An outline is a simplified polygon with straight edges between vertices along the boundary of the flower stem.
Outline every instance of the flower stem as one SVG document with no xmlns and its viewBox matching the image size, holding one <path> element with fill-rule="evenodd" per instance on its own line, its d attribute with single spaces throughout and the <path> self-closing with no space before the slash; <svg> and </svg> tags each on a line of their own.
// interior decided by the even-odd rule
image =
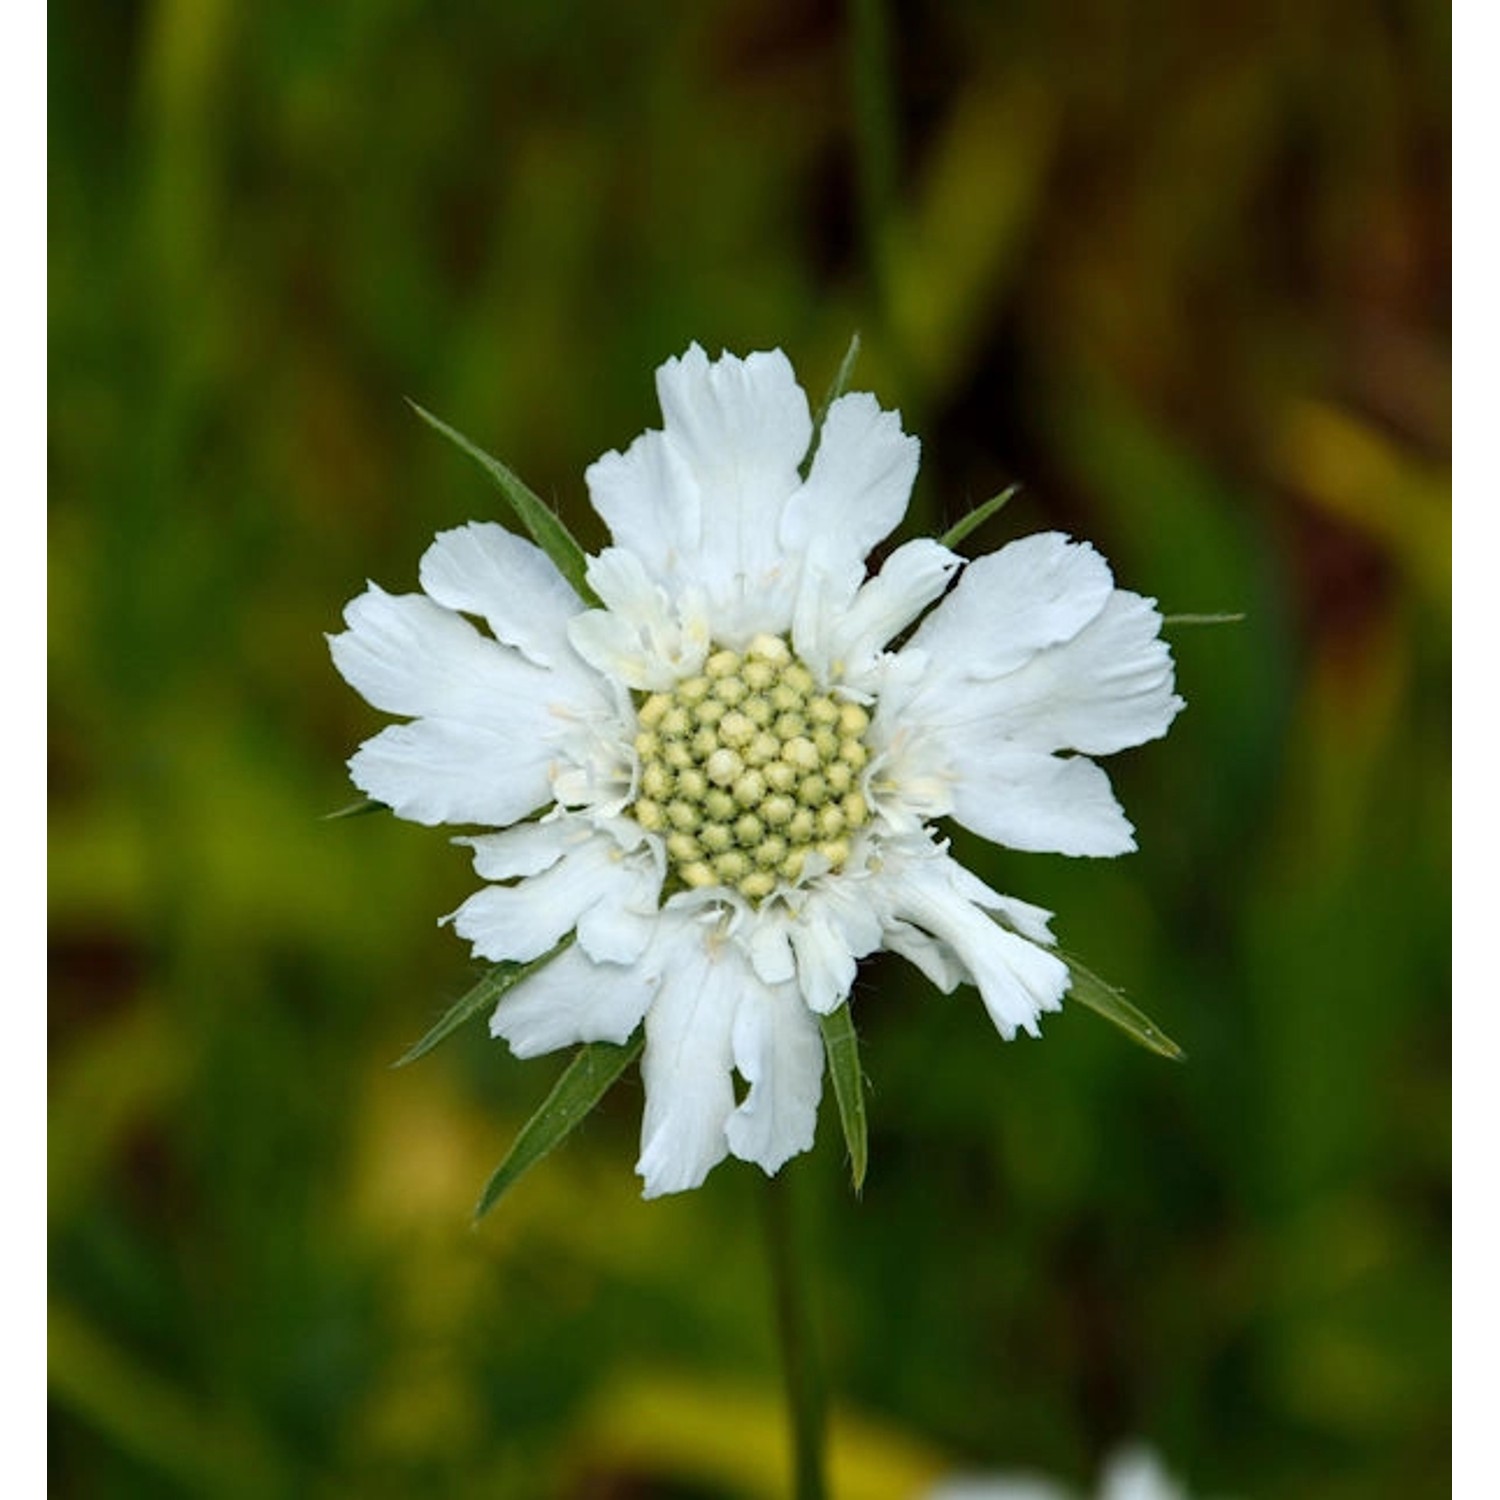
<svg viewBox="0 0 1500 1500">
<path fill-rule="evenodd" d="M 766 1240 L 786 1389 L 794 1443 L 794 1500 L 825 1500 L 824 1451 L 825 1399 L 813 1330 L 803 1243 L 797 1220 L 797 1195 L 785 1166 L 777 1177 L 766 1178 L 765 1207 Z"/>
</svg>

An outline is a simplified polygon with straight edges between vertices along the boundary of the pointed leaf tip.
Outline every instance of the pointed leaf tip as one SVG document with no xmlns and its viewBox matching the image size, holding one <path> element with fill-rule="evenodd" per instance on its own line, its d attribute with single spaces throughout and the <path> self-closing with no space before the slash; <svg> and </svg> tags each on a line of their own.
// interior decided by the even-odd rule
<svg viewBox="0 0 1500 1500">
<path fill-rule="evenodd" d="M 359 817 L 390 810 L 386 804 L 367 797 L 322 815 L 321 821 L 336 821 Z"/>
<path fill-rule="evenodd" d="M 805 479 L 810 472 L 821 438 L 821 434 L 829 410 L 834 402 L 847 391 L 861 346 L 860 336 L 857 331 L 851 335 L 851 339 L 837 371 L 814 416 L 812 438 L 806 455 L 800 467 L 801 476 Z"/>
<path fill-rule="evenodd" d="M 464 452 L 485 471 L 505 498 L 515 516 L 583 601 L 593 607 L 601 602 L 586 581 L 588 556 L 557 514 L 506 465 L 410 398 L 404 398 L 418 417 Z"/>
<path fill-rule="evenodd" d="M 1000 511 L 1019 491 L 1021 487 L 1018 483 L 1011 485 L 965 515 L 939 538 L 940 545 L 951 550 L 981 525 Z"/>
<path fill-rule="evenodd" d="M 475 1016 L 488 1009 L 510 990 L 556 958 L 574 940 L 571 933 L 539 958 L 524 963 L 506 962 L 495 965 L 424 1034 L 422 1038 L 391 1065 L 395 1068 L 403 1067 L 425 1056 Z"/>
<path fill-rule="evenodd" d="M 543 1103 L 518 1133 L 507 1155 L 485 1185 L 472 1215 L 477 1223 L 528 1170 L 559 1145 L 587 1116 L 644 1047 L 644 1031 L 639 1031 L 625 1044 L 594 1042 L 581 1047 Z"/>
<path fill-rule="evenodd" d="M 1243 623 L 1248 616 L 1243 612 L 1224 612 L 1222 613 L 1184 613 L 1163 615 L 1162 621 L 1163 627 L 1213 625 Z"/>
<path fill-rule="evenodd" d="M 1094 973 L 1075 958 L 1059 950 L 1054 950 L 1067 966 L 1071 977 L 1069 995 L 1122 1030 L 1135 1042 L 1158 1055 L 1173 1061 L 1186 1061 L 1186 1053 L 1146 1015 L 1124 997 L 1120 991 Z"/>
<path fill-rule="evenodd" d="M 860 334 L 856 331 L 851 334 L 850 341 L 833 380 L 825 395 L 818 414 L 818 424 L 820 427 L 830 405 L 847 391 L 861 347 Z"/>
</svg>

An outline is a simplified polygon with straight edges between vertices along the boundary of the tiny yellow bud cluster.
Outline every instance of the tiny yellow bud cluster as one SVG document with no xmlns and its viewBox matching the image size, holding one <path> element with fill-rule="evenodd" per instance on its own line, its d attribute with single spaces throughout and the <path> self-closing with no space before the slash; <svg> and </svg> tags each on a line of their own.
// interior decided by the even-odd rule
<svg viewBox="0 0 1500 1500">
<path fill-rule="evenodd" d="M 809 854 L 818 853 L 835 872 L 849 860 L 852 837 L 869 822 L 870 810 L 859 783 L 869 756 L 863 738 L 870 721 L 863 707 L 820 693 L 813 675 L 779 636 L 759 635 L 740 653 L 722 648 L 709 654 L 700 674 L 681 679 L 671 691 L 651 694 L 639 705 L 635 748 L 640 764 L 639 796 L 628 812 L 642 827 L 663 837 L 673 873 L 688 888 L 728 886 L 756 904 L 803 873 Z"/>
</svg>

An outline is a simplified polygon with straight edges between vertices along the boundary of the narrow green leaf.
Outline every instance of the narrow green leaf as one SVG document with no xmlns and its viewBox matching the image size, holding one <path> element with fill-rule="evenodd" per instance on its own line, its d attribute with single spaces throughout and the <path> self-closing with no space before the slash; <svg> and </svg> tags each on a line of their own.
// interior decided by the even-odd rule
<svg viewBox="0 0 1500 1500">
<path fill-rule="evenodd" d="M 1130 1002 L 1114 987 L 1091 971 L 1075 958 L 1058 950 L 1054 950 L 1068 967 L 1072 981 L 1069 995 L 1118 1027 L 1139 1044 L 1157 1054 L 1174 1061 L 1184 1061 L 1186 1054 L 1148 1017 Z"/>
<path fill-rule="evenodd" d="M 834 378 L 824 396 L 815 418 L 815 431 L 820 431 L 832 404 L 847 391 L 861 346 L 860 335 L 854 332 Z"/>
<path fill-rule="evenodd" d="M 547 555 L 584 602 L 596 606 L 601 602 L 586 582 L 587 554 L 552 509 L 523 482 L 510 468 L 416 403 L 408 401 L 417 415 L 480 465 L 504 495 L 515 515 L 537 544 Z"/>
<path fill-rule="evenodd" d="M 1013 484 L 964 516 L 939 538 L 940 544 L 951 550 L 982 524 L 1000 511 L 1020 489 L 1020 484 Z"/>
<path fill-rule="evenodd" d="M 508 991 L 559 955 L 574 939 L 570 934 L 538 959 L 523 963 L 505 962 L 496 965 L 456 1002 L 428 1032 L 393 1064 L 394 1068 L 404 1066 L 423 1057 L 479 1013 L 491 1007 Z"/>
<path fill-rule="evenodd" d="M 852 1181 L 857 1194 L 861 1192 L 866 1173 L 868 1157 L 864 1081 L 859 1058 L 858 1041 L 847 1000 L 831 1013 L 820 1017 L 824 1045 L 849 1155 Z"/>
<path fill-rule="evenodd" d="M 1242 612 L 1232 613 L 1188 613 L 1163 615 L 1162 624 L 1167 627 L 1181 625 L 1195 626 L 1240 623 L 1248 617 Z"/>
<path fill-rule="evenodd" d="M 364 816 L 375 813 L 389 811 L 388 805 L 370 798 L 365 798 L 323 815 L 322 821 L 334 821 Z"/>
<path fill-rule="evenodd" d="M 847 391 L 860 348 L 860 338 L 857 332 L 851 336 L 849 344 L 834 378 L 824 396 L 813 420 L 813 437 L 800 471 L 804 480 L 810 471 L 821 437 L 821 433 L 829 410 L 834 402 Z"/>
<path fill-rule="evenodd" d="M 582 1046 L 544 1102 L 518 1134 L 507 1156 L 487 1181 L 474 1211 L 475 1222 L 484 1216 L 510 1187 L 531 1167 L 562 1142 L 588 1114 L 644 1047 L 644 1031 L 640 1031 L 623 1046 L 600 1041 Z"/>
</svg>

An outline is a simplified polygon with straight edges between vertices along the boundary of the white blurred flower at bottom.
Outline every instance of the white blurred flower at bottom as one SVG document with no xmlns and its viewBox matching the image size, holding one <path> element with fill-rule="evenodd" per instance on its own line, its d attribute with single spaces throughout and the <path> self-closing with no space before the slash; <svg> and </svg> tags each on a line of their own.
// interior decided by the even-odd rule
<svg viewBox="0 0 1500 1500">
<path fill-rule="evenodd" d="M 1190 1500 L 1187 1491 L 1173 1480 L 1153 1453 L 1139 1446 L 1117 1452 L 1103 1467 L 1096 1500 Z M 980 1476 L 960 1476 L 944 1481 L 926 1492 L 921 1500 L 1082 1500 L 1076 1493 L 1043 1477 L 1024 1474 Z"/>
</svg>

